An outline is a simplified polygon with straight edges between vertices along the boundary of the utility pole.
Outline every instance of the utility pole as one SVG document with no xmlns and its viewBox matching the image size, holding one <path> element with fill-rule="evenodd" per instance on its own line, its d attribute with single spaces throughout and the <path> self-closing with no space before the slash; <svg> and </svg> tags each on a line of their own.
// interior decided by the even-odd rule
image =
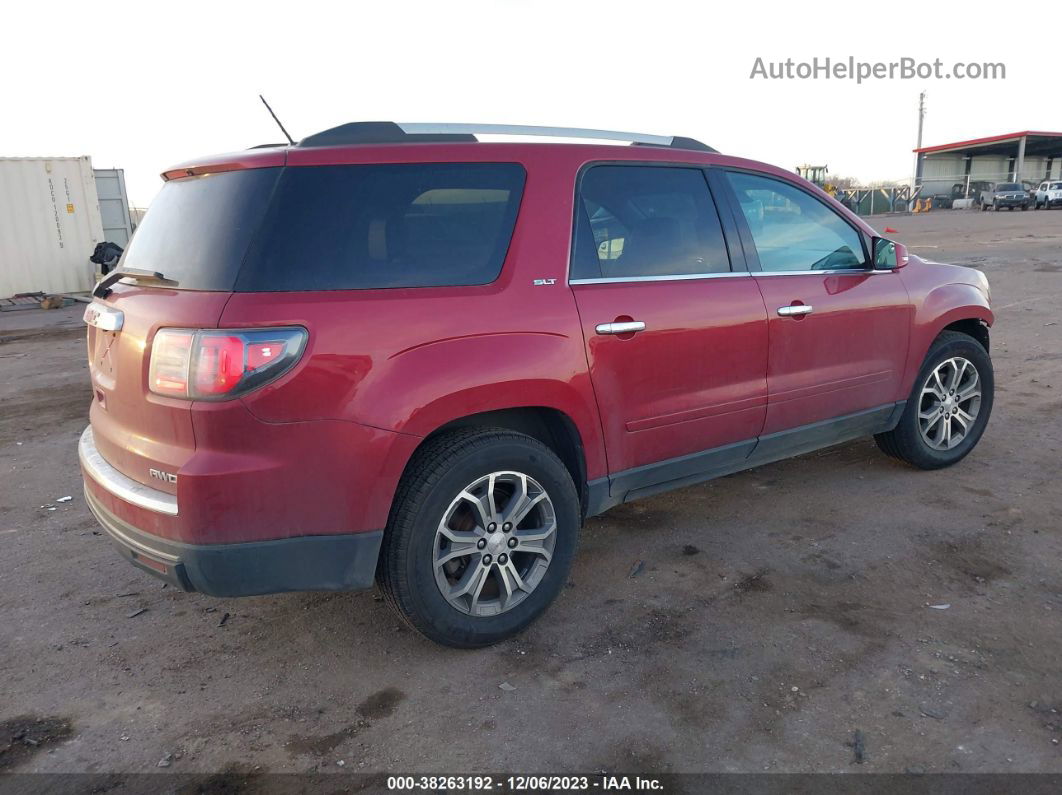
<svg viewBox="0 0 1062 795">
<path fill-rule="evenodd" d="M 925 105 L 926 92 L 922 91 L 919 96 L 918 123 L 917 141 L 916 148 L 920 149 L 922 146 L 923 128 L 925 113 L 926 112 Z M 916 155 L 916 160 L 914 177 L 912 181 L 912 192 L 919 186 L 922 180 L 923 165 L 924 157 L 923 153 L 919 152 Z"/>
</svg>

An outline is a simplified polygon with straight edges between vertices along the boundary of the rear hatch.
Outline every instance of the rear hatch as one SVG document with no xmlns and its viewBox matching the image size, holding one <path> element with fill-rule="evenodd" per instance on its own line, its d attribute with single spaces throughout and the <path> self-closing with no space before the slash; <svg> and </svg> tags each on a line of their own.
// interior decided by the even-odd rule
<svg viewBox="0 0 1062 795">
<path fill-rule="evenodd" d="M 155 395 L 147 386 L 152 343 L 159 328 L 215 329 L 234 286 L 246 250 L 264 215 L 280 168 L 267 167 L 188 176 L 167 182 L 154 201 L 116 268 L 162 274 L 165 284 L 151 279 L 123 279 L 111 286 L 109 295 L 95 297 L 88 311 L 88 356 L 94 395 L 90 416 L 96 447 L 105 460 L 129 478 L 175 495 L 175 474 L 196 449 L 191 414 L 193 401 Z"/>
</svg>

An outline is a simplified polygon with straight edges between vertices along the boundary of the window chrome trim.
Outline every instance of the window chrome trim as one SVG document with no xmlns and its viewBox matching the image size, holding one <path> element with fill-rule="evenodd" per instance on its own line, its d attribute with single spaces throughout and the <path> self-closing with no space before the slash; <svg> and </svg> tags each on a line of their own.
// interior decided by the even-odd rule
<svg viewBox="0 0 1062 795">
<path fill-rule="evenodd" d="M 849 269 L 831 269 L 809 270 L 781 271 L 756 271 L 751 274 L 755 276 L 776 276 L 799 275 L 862 274 L 867 275 L 877 272 L 889 272 L 896 269 L 878 271 L 864 268 L 860 269 L 851 268 Z"/>
<path fill-rule="evenodd" d="M 712 273 L 665 275 L 651 276 L 608 277 L 577 279 L 568 280 L 569 285 L 613 283 L 642 282 L 675 281 L 697 280 L 719 278 L 747 277 L 753 275 L 745 270 L 740 272 L 728 272 Z"/>
<path fill-rule="evenodd" d="M 128 477 L 117 470 L 102 457 L 95 445 L 92 427 L 90 424 L 81 435 L 78 447 L 79 458 L 85 474 L 110 493 L 125 501 L 142 508 L 164 514 L 174 516 L 178 515 L 178 506 L 176 496 L 151 488 Z"/>
</svg>

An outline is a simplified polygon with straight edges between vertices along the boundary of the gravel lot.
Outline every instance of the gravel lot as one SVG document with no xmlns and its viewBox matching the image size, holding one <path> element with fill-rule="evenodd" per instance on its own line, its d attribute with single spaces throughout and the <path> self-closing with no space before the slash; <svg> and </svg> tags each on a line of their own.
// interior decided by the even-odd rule
<svg viewBox="0 0 1062 795">
<path fill-rule="evenodd" d="M 922 256 L 980 267 L 990 276 L 998 318 L 992 341 L 998 389 L 993 418 L 978 449 L 956 468 L 924 474 L 897 464 L 864 440 L 615 509 L 586 526 L 569 587 L 550 612 L 521 638 L 474 653 L 443 649 L 404 629 L 374 593 L 304 594 L 224 600 L 177 592 L 124 563 L 101 535 L 84 505 L 75 450 L 90 400 L 79 308 L 3 313 L 0 324 L 0 771 L 148 773 L 168 759 L 167 772 L 261 771 L 518 772 L 629 771 L 1062 772 L 1062 523 L 1059 519 L 1062 417 L 1062 211 L 988 214 L 946 211 L 876 220 Z"/>
</svg>

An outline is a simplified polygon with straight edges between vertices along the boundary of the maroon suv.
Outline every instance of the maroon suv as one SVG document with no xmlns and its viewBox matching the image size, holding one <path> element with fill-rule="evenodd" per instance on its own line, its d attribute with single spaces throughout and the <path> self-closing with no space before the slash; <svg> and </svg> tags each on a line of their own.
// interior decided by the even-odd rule
<svg viewBox="0 0 1062 795">
<path fill-rule="evenodd" d="M 975 446 L 989 418 L 993 396 L 988 283 L 977 270 L 919 260 L 875 231 L 819 189 L 783 169 L 718 153 L 691 139 L 573 130 L 357 123 L 322 132 L 291 146 L 272 146 L 197 160 L 164 172 L 165 184 L 116 269 L 98 284 L 86 316 L 94 401 L 80 448 L 88 505 L 130 562 L 184 589 L 222 596 L 379 587 L 410 625 L 439 643 L 476 647 L 511 636 L 544 611 L 566 582 L 582 520 L 626 501 L 872 434 L 885 452 L 926 470 L 956 463 Z M 631 144 L 478 143 L 476 130 L 618 140 Z"/>
</svg>

